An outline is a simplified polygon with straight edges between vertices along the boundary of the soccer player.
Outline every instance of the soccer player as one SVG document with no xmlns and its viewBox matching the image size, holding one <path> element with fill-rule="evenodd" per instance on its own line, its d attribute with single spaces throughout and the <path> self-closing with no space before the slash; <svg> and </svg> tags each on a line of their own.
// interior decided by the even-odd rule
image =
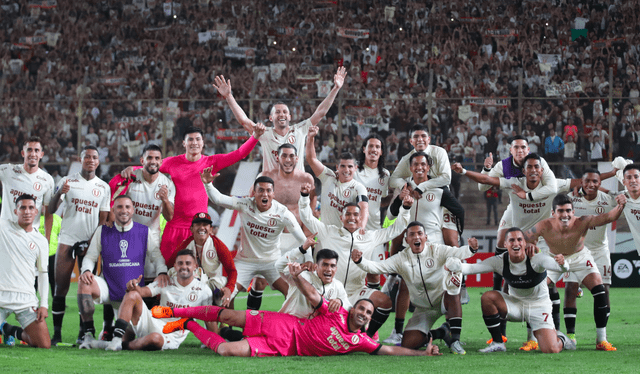
<svg viewBox="0 0 640 374">
<path fill-rule="evenodd" d="M 80 349 L 89 347 L 95 335 L 93 316 L 95 310 L 94 303 L 103 304 L 112 304 L 116 310 L 125 295 L 127 282 L 132 279 L 137 279 L 144 274 L 145 258 L 149 257 L 158 273 L 156 280 L 162 288 L 168 284 L 167 268 L 159 251 L 157 239 L 151 234 L 149 228 L 132 220 L 134 209 L 132 200 L 126 196 L 117 196 L 114 202 L 113 209 L 115 220 L 112 227 L 105 225 L 99 226 L 93 236 L 86 255 L 83 260 L 78 283 L 78 295 L 77 300 L 82 322 L 82 330 L 84 337 L 80 345 Z M 95 278 L 92 272 L 100 255 L 102 259 L 103 265 L 102 275 Z M 144 280 L 139 284 L 144 285 Z"/>
<path fill-rule="evenodd" d="M 223 169 L 243 159 L 250 154 L 265 130 L 264 124 L 257 124 L 254 128 L 252 137 L 236 150 L 227 154 L 221 154 L 206 156 L 202 154 L 204 142 L 202 129 L 191 126 L 185 130 L 183 143 L 186 153 L 182 155 L 165 158 L 160 168 L 160 172 L 169 174 L 176 188 L 175 205 L 173 218 L 166 225 L 162 235 L 160 249 L 168 267 L 172 266 L 170 259 L 175 256 L 176 248 L 187 238 L 191 235 L 190 227 L 192 217 L 197 213 L 207 211 L 208 199 L 203 186 L 197 181 L 201 172 L 206 168 L 212 168 L 214 174 Z M 129 167 L 120 174 L 125 178 L 129 178 L 133 169 Z"/>
<path fill-rule="evenodd" d="M 52 308 L 54 332 L 52 339 L 52 345 L 57 345 L 61 340 L 61 331 L 66 307 L 65 299 L 69 289 L 71 275 L 77 258 L 80 266 L 89 241 L 97 227 L 106 223 L 110 209 L 110 189 L 107 183 L 98 178 L 95 173 L 99 165 L 99 154 L 97 148 L 93 146 L 87 146 L 82 150 L 80 158 L 82 163 L 82 168 L 80 172 L 61 179 L 57 186 L 57 190 L 51 200 L 48 210 L 50 214 L 54 214 L 63 200 L 65 204 L 58 248 L 56 255 L 55 280 L 56 285 L 53 299 Z"/>
<path fill-rule="evenodd" d="M 478 243 L 476 238 L 468 238 L 468 246 L 458 247 L 452 247 L 441 244 L 427 243 L 428 238 L 423 224 L 414 220 L 407 227 L 405 240 L 409 247 L 386 260 L 379 262 L 374 262 L 362 257 L 362 252 L 357 249 L 352 250 L 351 258 L 357 266 L 365 272 L 374 274 L 393 273 L 399 274 L 407 285 L 412 303 L 417 307 L 404 330 L 401 346 L 416 349 L 428 342 L 430 337 L 444 339 L 453 354 L 466 354 L 460 343 L 460 337 L 462 326 L 462 310 L 459 297 L 454 297 L 460 293 L 461 279 L 450 283 L 443 266 L 449 257 L 464 259 L 471 257 L 478 250 Z M 447 315 L 447 321 L 442 328 L 428 332 L 440 316 Z M 448 336 L 449 328 L 451 332 L 451 340 Z"/>
<path fill-rule="evenodd" d="M 630 229 L 637 250 L 640 255 L 640 170 L 640 164 L 628 164 L 616 174 L 617 177 L 625 187 L 624 193 L 627 198 L 626 204 L 624 207 L 624 215 Z"/>
<path fill-rule="evenodd" d="M 321 249 L 316 255 L 315 269 L 311 268 L 299 275 L 315 288 L 319 295 L 329 301 L 328 309 L 330 313 L 336 312 L 341 306 L 348 311 L 352 307 L 343 285 L 339 280 L 334 279 L 336 273 L 339 256 L 338 253 L 330 249 Z M 308 250 L 315 242 L 312 236 L 305 241 L 303 245 L 288 252 L 277 261 L 275 266 L 282 278 L 286 280 L 289 285 L 288 295 L 279 312 L 286 313 L 301 318 L 314 318 L 315 305 L 310 304 L 302 292 L 298 288 L 289 271 L 288 264 L 293 263 L 302 263 Z"/>
<path fill-rule="evenodd" d="M 274 200 L 274 192 L 275 186 L 272 179 L 264 176 L 256 179 L 253 186 L 254 196 L 241 198 L 223 195 L 212 184 L 214 177 L 211 173 L 211 168 L 206 168 L 201 175 L 207 193 L 212 202 L 227 209 L 238 210 L 242 224 L 241 235 L 241 246 L 235 258 L 235 264 L 238 274 L 235 291 L 232 295 L 232 300 L 239 291 L 245 291 L 250 283 L 251 279 L 258 275 L 262 275 L 271 286 L 286 296 L 288 287 L 275 268 L 275 263 L 280 257 L 280 237 L 285 228 L 296 238 L 299 244 L 305 243 L 306 238 L 295 216 L 282 204 Z"/>
<path fill-rule="evenodd" d="M 492 338 L 492 342 L 488 347 L 478 350 L 484 353 L 506 351 L 505 343 L 501 342 L 502 338 L 500 329 L 501 319 L 507 319 L 513 321 L 525 321 L 530 324 L 539 343 L 540 350 L 545 353 L 558 353 L 563 349 L 572 350 L 576 349 L 575 343 L 561 332 L 556 330 L 550 317 L 551 311 L 551 305 L 545 280 L 548 270 L 565 271 L 569 269 L 569 265 L 565 264 L 564 256 L 560 254 L 551 257 L 541 253 L 534 255 L 535 247 L 527 248 L 525 253 L 526 242 L 523 232 L 518 228 L 514 227 L 507 230 L 506 239 L 507 254 L 500 254 L 475 264 L 461 263 L 459 259 L 452 258 L 446 261 L 446 269 L 453 273 L 472 274 L 495 272 L 502 275 L 509 286 L 509 295 L 500 290 L 493 290 L 484 293 L 481 298 L 483 318 Z"/>
<path fill-rule="evenodd" d="M 607 341 L 606 326 L 610 310 L 601 276 L 590 253 L 584 246 L 584 240 L 589 228 L 605 225 L 616 220 L 622 213 L 626 200 L 624 196 L 620 195 L 616 198 L 618 205 L 606 214 L 582 216 L 578 218 L 574 214 L 572 201 L 568 196 L 560 194 L 553 199 L 553 216 L 537 223 L 534 227 L 526 231 L 524 235 L 527 242 L 535 244 L 540 237 L 544 238 L 552 255 L 561 254 L 565 256 L 565 260 L 570 267 L 569 271 L 575 275 L 578 281 L 590 290 L 594 297 L 594 318 L 596 326 L 596 350 L 613 351 L 617 350 Z M 555 284 L 562 276 L 562 272 L 554 271 L 548 271 L 548 279 Z"/>
<path fill-rule="evenodd" d="M 23 194 L 29 194 L 35 198 L 38 215 L 43 211 L 45 219 L 45 237 L 48 241 L 50 236 L 53 220 L 53 216 L 47 209 L 54 191 L 55 184 L 53 178 L 45 171 L 39 168 L 39 163 L 44 155 L 41 138 L 33 136 L 23 142 L 23 147 L 21 153 L 24 159 L 23 165 L 16 165 L 8 164 L 0 165 L 0 181 L 2 184 L 2 199 L 5 203 L 2 207 L 0 215 L 1 219 L 16 221 L 16 216 L 13 207 L 17 197 Z M 37 216 L 32 226 L 38 231 L 41 220 Z"/>
<path fill-rule="evenodd" d="M 0 271 L 3 276 L 0 279 L 0 328 L 5 344 L 15 344 L 15 340 L 27 342 L 31 346 L 50 349 L 51 344 L 49 333 L 45 319 L 48 315 L 48 298 L 49 292 L 47 284 L 48 260 L 48 241 L 32 225 L 40 214 L 35 197 L 24 193 L 17 197 L 14 212 L 15 219 L 0 219 Z M 14 312 L 21 327 L 8 325 L 6 318 Z M 39 302 L 34 288 L 37 273 Z M 11 200 L 5 200 L 4 206 L 12 204 Z"/>
<path fill-rule="evenodd" d="M 295 262 L 289 266 L 289 271 L 298 288 L 305 296 L 310 304 L 315 306 L 317 316 L 310 320 L 298 318 L 288 314 L 264 311 L 236 311 L 213 306 L 190 308 L 180 308 L 154 307 L 151 312 L 155 318 L 183 317 L 176 322 L 167 324 L 163 330 L 166 333 L 186 328 L 193 332 L 196 337 L 211 349 L 222 356 L 260 357 L 273 356 L 329 356 L 354 352 L 363 352 L 380 355 L 426 355 L 430 356 L 439 355 L 438 347 L 429 343 L 425 351 L 414 350 L 402 347 L 380 345 L 361 331 L 370 320 L 374 310 L 373 303 L 367 299 L 361 299 L 350 311 L 340 308 L 337 312 L 329 313 L 329 303 L 303 278 L 299 276 L 304 268 Z M 247 339 L 236 342 L 227 342 L 217 334 L 207 331 L 191 319 L 196 318 L 208 321 L 218 321 L 243 328 Z"/>
<path fill-rule="evenodd" d="M 347 73 L 345 67 L 340 67 L 334 76 L 334 86 L 310 118 L 290 127 L 291 115 L 288 107 L 285 103 L 278 102 L 272 106 L 269 119 L 274 125 L 266 130 L 264 136 L 259 140 L 262 149 L 263 173 L 277 168 L 277 156 L 279 147 L 283 144 L 293 144 L 297 150 L 305 149 L 306 136 L 311 126 L 316 126 L 325 116 L 331 107 L 339 91 L 343 85 Z M 213 85 L 226 100 L 236 119 L 250 134 L 254 125 L 232 96 L 231 80 L 225 81 L 224 76 L 217 76 Z M 297 169 L 304 171 L 304 154 L 298 158 L 296 165 Z"/>
<path fill-rule="evenodd" d="M 324 165 L 317 159 L 314 144 L 314 138 L 318 131 L 318 127 L 314 126 L 309 129 L 306 149 L 307 161 L 314 173 L 320 181 L 322 185 L 322 190 L 321 201 L 322 205 L 321 214 L 321 219 L 325 224 L 340 226 L 343 209 L 348 203 L 356 203 L 359 207 L 361 212 L 360 225 L 362 235 L 367 224 L 369 215 L 368 210 L 368 195 L 365 187 L 354 179 L 356 171 L 356 165 L 355 158 L 352 154 L 347 152 L 343 153 L 339 156 L 339 162 L 334 172 Z"/>
<path fill-rule="evenodd" d="M 591 215 L 605 214 L 615 208 L 616 201 L 614 196 L 599 190 L 601 185 L 601 173 L 595 169 L 586 169 L 581 179 L 571 180 L 571 186 L 578 180 L 581 186 L 577 196 L 573 196 L 572 201 L 576 217 Z M 607 225 L 590 228 L 585 236 L 584 245 L 589 251 L 593 257 L 598 270 L 602 278 L 608 306 L 610 305 L 609 296 L 609 289 L 611 282 L 611 263 L 607 233 Z M 575 342 L 575 327 L 577 308 L 576 298 L 578 293 L 579 283 L 574 273 L 570 273 L 569 277 L 565 277 L 564 319 L 568 337 Z M 570 189 L 569 185 L 557 188 L 559 193 L 568 193 Z"/>
<path fill-rule="evenodd" d="M 225 244 L 212 233 L 212 221 L 209 214 L 202 212 L 195 215 L 192 220 L 191 230 L 192 236 L 185 240 L 178 248 L 178 253 L 181 253 L 184 249 L 193 251 L 196 259 L 196 265 L 201 268 L 208 278 L 208 284 L 213 293 L 215 305 L 226 307 L 229 306 L 231 295 L 235 287 L 237 276 L 237 272 L 232 255 Z"/>
<path fill-rule="evenodd" d="M 170 282 L 163 288 L 157 281 L 145 286 L 141 286 L 142 276 L 128 281 L 126 285 L 126 292 L 119 309 L 119 314 L 115 326 L 113 340 L 109 342 L 96 340 L 91 340 L 87 348 L 96 348 L 114 351 L 125 350 L 154 350 L 177 349 L 186 338 L 189 330 L 180 330 L 167 334 L 162 333 L 163 325 L 178 319 L 156 319 L 152 317 L 151 312 L 143 301 L 144 298 L 160 295 L 160 305 L 177 308 L 211 305 L 212 299 L 212 292 L 207 284 L 194 276 L 198 266 L 194 253 L 188 249 L 178 251 L 173 268 L 168 271 Z M 125 335 L 126 329 L 130 324 L 137 338 L 131 339 Z"/>
<path fill-rule="evenodd" d="M 151 234 L 157 238 L 157 242 L 160 242 L 160 214 L 169 222 L 173 217 L 175 197 L 176 192 L 174 182 L 159 171 L 163 161 L 161 148 L 153 144 L 149 144 L 144 149 L 140 161 L 142 168 L 132 171 L 132 179 L 125 180 L 121 175 L 116 175 L 109 183 L 112 199 L 121 194 L 129 196 L 134 204 L 134 210 L 133 221 L 149 227 Z M 156 272 L 148 258 L 145 267 L 145 282 L 150 283 L 155 277 Z M 108 221 L 114 221 L 113 216 Z"/>
<path fill-rule="evenodd" d="M 299 203 L 301 220 L 312 232 L 316 232 L 317 237 L 322 247 L 332 249 L 338 252 L 339 258 L 336 276 L 343 283 L 351 304 L 355 306 L 357 301 L 363 298 L 368 298 L 374 303 L 375 311 L 367 331 L 368 336 L 373 336 L 386 320 L 392 307 L 391 301 L 387 295 L 374 288 L 367 287 L 365 280 L 367 273 L 355 266 L 351 265 L 350 254 L 355 249 L 362 250 L 364 258 L 379 261 L 378 257 L 373 256 L 374 248 L 400 235 L 409 222 L 409 210 L 414 200 L 408 193 L 403 202 L 403 210 L 394 224 L 381 230 L 367 231 L 363 234 L 360 232 L 363 213 L 358 205 L 354 203 L 347 204 L 342 211 L 341 226 L 331 225 L 317 219 L 312 214 L 312 210 L 309 204 L 309 193 L 312 187 L 311 185 L 305 185 L 301 190 L 301 195 Z"/>
</svg>

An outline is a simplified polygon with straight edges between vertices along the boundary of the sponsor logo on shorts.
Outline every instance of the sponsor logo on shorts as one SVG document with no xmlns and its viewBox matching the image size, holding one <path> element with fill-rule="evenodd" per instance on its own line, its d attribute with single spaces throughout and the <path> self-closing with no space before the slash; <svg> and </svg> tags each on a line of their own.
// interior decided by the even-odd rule
<svg viewBox="0 0 640 374">
<path fill-rule="evenodd" d="M 39 182 L 35 182 L 33 186 L 33 187 L 35 191 L 40 191 L 42 188 L 42 186 Z"/>
<path fill-rule="evenodd" d="M 358 335 L 353 335 L 351 339 L 352 344 L 356 345 L 357 344 L 360 342 L 360 339 Z"/>
<path fill-rule="evenodd" d="M 624 259 L 620 259 L 614 264 L 613 271 L 616 276 L 621 279 L 625 279 L 630 277 L 633 271 L 633 267 L 632 263 L 628 260 Z"/>
<path fill-rule="evenodd" d="M 433 202 L 435 199 L 435 194 L 431 193 L 428 193 L 426 199 L 428 200 L 426 201 Z"/>
</svg>

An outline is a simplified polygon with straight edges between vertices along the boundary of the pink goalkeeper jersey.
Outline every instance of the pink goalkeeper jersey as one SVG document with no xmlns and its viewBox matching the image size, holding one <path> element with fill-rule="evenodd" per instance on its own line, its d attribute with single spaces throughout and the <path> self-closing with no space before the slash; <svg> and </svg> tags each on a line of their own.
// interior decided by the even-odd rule
<svg viewBox="0 0 640 374">
<path fill-rule="evenodd" d="M 236 150 L 227 154 L 220 154 L 209 156 L 202 156 L 198 161 L 192 162 L 187 160 L 185 154 L 164 159 L 160 168 L 160 172 L 169 174 L 175 186 L 176 190 L 174 213 L 173 219 L 167 224 L 175 227 L 186 228 L 190 227 L 193 216 L 197 213 L 207 211 L 208 197 L 203 184 L 200 178 L 200 174 L 206 167 L 213 167 L 212 173 L 214 174 L 223 169 L 243 159 L 248 156 L 258 142 L 252 135 L 243 145 Z"/>
<path fill-rule="evenodd" d="M 316 316 L 310 320 L 305 320 L 303 326 L 298 326 L 294 331 L 297 354 L 300 356 L 327 356 L 357 352 L 375 353 L 381 345 L 362 332 L 350 332 L 348 326 L 348 318 L 349 312 L 342 308 L 332 314 L 328 310 L 329 301 L 323 299 L 322 305 L 316 312 Z"/>
</svg>

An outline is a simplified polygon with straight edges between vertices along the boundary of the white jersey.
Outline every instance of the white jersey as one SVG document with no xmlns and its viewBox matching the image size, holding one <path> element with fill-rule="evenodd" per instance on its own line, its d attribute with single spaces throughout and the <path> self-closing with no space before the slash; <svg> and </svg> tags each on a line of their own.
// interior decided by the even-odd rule
<svg viewBox="0 0 640 374">
<path fill-rule="evenodd" d="M 542 187 L 531 192 L 531 196 L 534 200 L 538 200 L 544 197 L 556 195 L 558 190 L 556 182 L 557 182 L 556 178 L 551 169 L 543 158 L 541 158 L 540 162 L 543 172 L 541 183 Z M 503 162 L 500 161 L 488 172 L 483 169 L 481 173 L 492 177 L 501 178 L 505 177 L 503 166 Z M 487 191 L 492 185 L 478 183 L 478 189 L 481 191 Z M 514 168 L 517 168 L 513 162 L 512 160 Z M 513 160 L 512 156 L 510 159 Z"/>
<path fill-rule="evenodd" d="M 278 152 L 278 148 L 285 143 L 295 145 L 298 157 L 297 169 L 304 171 L 305 148 L 307 136 L 309 129 L 312 125 L 311 121 L 308 119 L 289 127 L 290 131 L 283 136 L 277 134 L 274 127 L 267 127 L 265 133 L 260 137 L 259 142 L 262 149 L 263 167 L 263 172 L 279 168 L 276 159 Z"/>
<path fill-rule="evenodd" d="M 367 189 L 368 202 L 369 216 L 366 227 L 367 230 L 376 230 L 381 228 L 380 209 L 381 200 L 388 195 L 390 174 L 388 170 L 383 169 L 384 177 L 380 178 L 377 168 L 375 169 L 370 168 L 364 164 L 362 172 L 358 169 L 354 175 L 354 179 L 363 185 Z"/>
<path fill-rule="evenodd" d="M 357 249 L 363 252 L 363 257 L 372 260 L 383 260 L 376 257 L 374 249 L 379 245 L 389 241 L 401 234 L 409 223 L 409 211 L 401 207 L 401 213 L 392 226 L 379 230 L 366 231 L 363 236 L 358 231 L 351 233 L 342 226 L 328 225 L 324 221 L 320 221 L 313 216 L 308 196 L 302 196 L 299 201 L 300 218 L 304 225 L 312 232 L 316 232 L 323 249 L 325 248 L 335 250 L 339 255 L 338 267 L 335 278 L 343 282 L 347 295 L 351 296 L 365 286 L 366 272 L 354 265 L 350 257 L 352 249 Z"/>
<path fill-rule="evenodd" d="M 154 182 L 150 184 L 146 182 L 143 176 L 143 169 L 136 169 L 133 173 L 136 177 L 136 181 L 132 182 L 128 187 L 126 195 L 132 199 L 135 210 L 133 220 L 150 228 L 152 234 L 160 236 L 160 216 L 162 212 L 162 202 L 157 193 L 162 186 L 167 186 L 168 190 L 168 198 L 172 204 L 174 203 L 176 190 L 173 182 L 168 177 L 158 172 L 158 176 Z"/>
<path fill-rule="evenodd" d="M 578 217 L 590 215 L 596 215 L 605 214 L 614 209 L 617 204 L 614 197 L 602 191 L 597 191 L 597 197 L 592 201 L 587 200 L 585 196 L 575 197 L 577 196 L 570 196 L 573 204 L 574 214 Z M 610 227 L 611 223 L 595 227 L 590 227 L 584 239 L 584 246 L 593 253 L 603 251 L 609 252 L 609 245 L 607 235 L 607 227 Z M 570 188 L 571 179 L 567 179 L 565 185 L 558 188 L 558 193 L 562 193 L 566 194 L 570 192 Z"/>
<path fill-rule="evenodd" d="M 423 191 L 429 188 L 435 188 L 447 186 L 451 183 L 451 168 L 447 152 L 443 148 L 432 145 L 428 145 L 424 152 L 432 158 L 433 162 L 429 172 L 430 179 L 420 184 L 418 188 Z M 399 161 L 395 169 L 390 178 L 390 188 L 403 188 L 406 179 L 412 176 L 410 169 L 410 157 L 417 151 L 413 149 Z"/>
<path fill-rule="evenodd" d="M 110 198 L 111 194 L 109 185 L 96 176 L 90 180 L 84 179 L 79 172 L 75 174 L 61 179 L 56 188 L 56 190 L 62 187 L 67 180 L 69 181 L 70 191 L 61 197 L 65 204 L 59 239 L 59 244 L 73 245 L 77 242 L 89 240 L 98 226 L 100 212 L 110 212 Z"/>
<path fill-rule="evenodd" d="M 18 218 L 14 212 L 17 197 L 24 194 L 28 194 L 34 196 L 36 200 L 36 207 L 39 213 L 43 211 L 43 206 L 48 206 L 54 191 L 55 186 L 53 178 L 44 170 L 40 169 L 33 173 L 29 173 L 24 169 L 24 165 L 19 165 L 5 164 L 0 166 L 0 182 L 2 182 L 2 201 L 3 201 L 0 218 L 16 222 Z M 32 225 L 37 231 L 39 229 L 40 219 L 35 219 Z"/>
<path fill-rule="evenodd" d="M 532 195 L 536 196 L 540 196 L 540 190 L 545 188 L 540 182 L 535 189 L 531 190 L 527 187 L 526 177 L 508 179 L 500 178 L 500 189 L 504 189 L 509 190 L 510 204 L 512 211 L 512 227 L 517 227 L 524 231 L 532 228 L 539 222 L 552 216 L 552 202 L 556 195 L 555 194 L 538 199 L 530 200 L 529 198 L 521 200 L 511 188 L 511 184 L 516 184 L 527 192 L 528 197 Z M 559 179 L 555 182 L 558 188 L 566 188 L 567 180 Z"/>
<path fill-rule="evenodd" d="M 367 196 L 367 191 L 364 185 L 354 179 L 344 183 L 339 182 L 334 172 L 328 168 L 326 166 L 322 173 L 318 174 L 318 178 L 322 184 L 321 202 L 322 206 L 321 211 L 321 220 L 328 225 L 342 226 L 341 217 L 344 206 L 349 203 L 358 203 L 363 196 Z"/>
<path fill-rule="evenodd" d="M 634 243 L 639 255 L 640 255 L 640 198 L 636 199 L 632 199 L 626 191 L 627 201 L 623 209 L 623 213 L 627 222 L 633 238 L 634 239 Z"/>
<path fill-rule="evenodd" d="M 172 308 L 182 308 L 198 306 L 212 305 L 212 291 L 206 282 L 194 277 L 191 283 L 183 288 L 178 282 L 177 277 L 174 267 L 168 273 L 170 280 L 169 284 L 165 287 L 161 287 L 155 281 L 147 286 L 151 292 L 153 296 L 160 295 L 160 305 Z M 167 319 L 167 321 L 178 320 L 177 317 L 172 319 Z"/>
<path fill-rule="evenodd" d="M 227 277 L 223 275 L 224 268 L 219 257 L 212 238 L 208 237 L 203 246 L 200 258 L 202 270 L 209 280 L 210 284 L 219 289 L 224 288 L 227 284 Z M 195 240 L 193 240 L 184 248 L 191 250 L 194 254 L 198 253 Z"/>
<path fill-rule="evenodd" d="M 236 256 L 236 260 L 259 263 L 274 262 L 281 256 L 280 243 L 280 236 L 286 228 L 292 235 L 298 239 L 300 245 L 307 240 L 295 216 L 285 205 L 273 200 L 270 208 L 263 213 L 258 210 L 253 197 L 232 197 L 223 195 L 210 183 L 205 186 L 208 195 L 212 202 L 227 209 L 238 210 L 242 224 L 241 229 L 241 246 Z"/>
<path fill-rule="evenodd" d="M 34 306 L 38 305 L 34 284 L 38 273 L 38 289 L 41 298 L 39 306 L 48 308 L 48 285 L 47 278 L 49 250 L 48 243 L 42 234 L 36 229 L 32 228 L 31 232 L 26 231 L 12 221 L 0 219 L 0 275 L 0 291 L 16 292 L 30 295 Z M 0 300 L 0 307 L 4 307 L 2 303 L 8 300 Z"/>
<path fill-rule="evenodd" d="M 548 286 L 544 280 L 532 288 L 521 288 L 509 287 L 509 294 L 514 297 L 526 303 L 547 302 L 549 297 Z M 503 275 L 504 267 L 504 263 L 503 256 L 508 256 L 508 252 L 504 254 L 488 258 L 475 264 L 462 263 L 462 272 L 464 275 L 494 272 Z M 570 270 L 560 265 L 551 257 L 542 253 L 537 253 L 531 260 L 531 266 L 536 272 L 541 273 L 547 270 L 565 272 Z M 515 264 L 509 259 L 509 266 L 510 272 L 514 275 L 522 275 L 526 273 L 526 261 Z"/>
<path fill-rule="evenodd" d="M 289 285 L 287 296 L 279 312 L 293 315 L 299 318 L 312 318 L 315 311 L 315 306 L 311 305 L 306 298 L 297 287 L 295 283 L 290 277 L 288 266 L 288 262 L 295 262 L 300 263 L 304 262 L 305 257 L 297 247 L 289 251 L 280 258 L 276 263 L 276 269 L 283 277 Z M 315 272 L 306 271 L 299 275 L 312 285 L 325 300 L 340 299 L 344 309 L 349 310 L 352 306 L 343 285 L 339 280 L 335 279 L 330 284 L 324 284 Z"/>
<path fill-rule="evenodd" d="M 440 305 L 439 301 L 445 289 L 444 284 L 447 272 L 443 269 L 448 257 L 454 257 L 464 259 L 474 256 L 469 246 L 453 247 L 440 244 L 426 243 L 423 251 L 417 254 L 412 252 L 411 248 L 406 248 L 399 253 L 381 262 L 373 262 L 364 258 L 357 266 L 367 273 L 375 274 L 396 273 L 401 275 L 409 291 L 411 302 L 418 307 L 429 308 Z"/>
</svg>

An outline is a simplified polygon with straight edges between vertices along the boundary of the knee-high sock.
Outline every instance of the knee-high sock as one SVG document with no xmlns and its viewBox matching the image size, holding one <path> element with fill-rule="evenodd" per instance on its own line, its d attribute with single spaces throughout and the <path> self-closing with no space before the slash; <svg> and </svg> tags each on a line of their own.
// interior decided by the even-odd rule
<svg viewBox="0 0 640 374">
<path fill-rule="evenodd" d="M 115 315 L 113 307 L 111 304 L 105 304 L 103 307 L 103 328 L 107 331 L 111 329 L 113 325 L 113 322 Z"/>
<path fill-rule="evenodd" d="M 254 310 L 259 310 L 260 308 L 263 294 L 264 290 L 256 290 L 252 288 L 249 292 L 247 302 L 247 309 Z"/>
<path fill-rule="evenodd" d="M 560 296 L 558 292 L 556 291 L 557 292 L 550 293 L 550 297 L 552 304 L 552 315 L 555 328 L 558 331 L 560 331 Z"/>
<path fill-rule="evenodd" d="M 606 328 L 609 314 L 610 310 L 607 301 L 605 287 L 601 284 L 592 288 L 591 292 L 594 298 L 594 317 L 596 328 Z"/>
<path fill-rule="evenodd" d="M 23 330 L 22 328 L 18 326 L 14 326 L 7 323 L 5 323 L 3 327 L 3 329 L 2 333 L 12 336 L 18 341 L 22 340 L 22 336 Z"/>
<path fill-rule="evenodd" d="M 575 326 L 576 322 L 577 308 L 565 308 L 563 309 L 565 325 L 567 333 L 568 334 L 575 334 Z"/>
<path fill-rule="evenodd" d="M 65 297 L 59 296 L 54 296 L 52 303 L 52 309 L 53 321 L 54 331 L 60 331 L 62 326 L 64 316 L 66 307 L 65 302 Z"/>
<path fill-rule="evenodd" d="M 370 322 L 367 331 L 367 336 L 373 337 L 378 330 L 384 323 L 387 319 L 392 308 L 375 308 Z"/>
<path fill-rule="evenodd" d="M 447 320 L 449 323 L 450 328 L 452 337 L 454 341 L 456 340 L 460 340 L 460 338 L 462 327 L 462 318 L 460 317 L 452 317 Z"/>
<path fill-rule="evenodd" d="M 505 336 L 506 336 L 507 319 L 505 318 L 500 318 L 500 330 L 502 335 Z"/>
<path fill-rule="evenodd" d="M 493 275 L 493 281 L 494 283 L 493 290 L 499 291 L 502 290 L 502 283 L 503 279 L 502 275 L 499 274 L 494 272 Z M 496 247 L 495 250 L 495 255 L 497 256 L 506 252 L 507 250 L 506 248 Z"/>
<path fill-rule="evenodd" d="M 203 343 L 209 348 L 217 353 L 218 346 L 223 343 L 225 343 L 225 340 L 217 334 L 213 332 L 207 330 L 194 321 L 188 321 L 185 326 L 189 330 Z"/>
<path fill-rule="evenodd" d="M 210 306 L 203 306 L 184 308 L 174 308 L 173 311 L 174 317 L 187 318 L 192 318 L 201 320 L 206 321 L 218 321 L 220 312 L 225 309 L 224 308 L 208 305 Z"/>
<path fill-rule="evenodd" d="M 487 316 L 485 314 L 483 317 L 486 326 L 489 331 L 494 342 L 502 342 L 501 324 L 501 320 L 500 316 L 497 312 L 496 314 Z"/>
</svg>

